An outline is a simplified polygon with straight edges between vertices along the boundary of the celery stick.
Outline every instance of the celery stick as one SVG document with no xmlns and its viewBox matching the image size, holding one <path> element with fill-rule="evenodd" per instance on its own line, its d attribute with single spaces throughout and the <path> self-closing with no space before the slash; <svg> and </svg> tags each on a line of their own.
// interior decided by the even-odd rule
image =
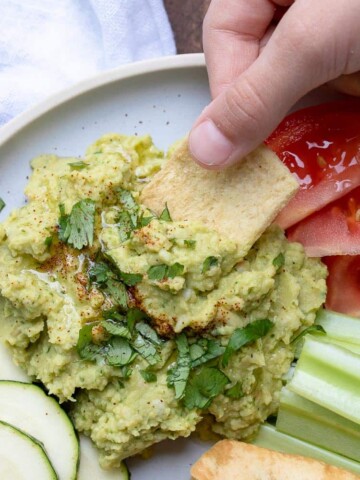
<svg viewBox="0 0 360 480">
<path fill-rule="evenodd" d="M 287 387 L 295 393 L 355 422 L 360 423 L 360 356 L 348 350 L 333 344 L 308 336 L 305 340 L 303 348 L 292 378 Z"/>
<path fill-rule="evenodd" d="M 252 443 L 258 446 L 286 453 L 295 454 L 313 458 L 338 467 L 360 474 L 360 463 L 308 443 L 278 431 L 272 425 L 265 424 L 260 429 L 258 435 Z"/>
<path fill-rule="evenodd" d="M 332 339 L 349 344 L 360 346 L 360 319 L 328 310 L 323 309 L 318 312 L 315 323 L 322 326 L 325 330 L 328 337 L 332 340 Z"/>
<path fill-rule="evenodd" d="M 282 389 L 280 397 L 280 406 L 276 424 L 276 428 L 280 431 L 347 457 L 360 462 L 360 425 L 353 422 L 293 393 L 286 388 Z"/>
</svg>

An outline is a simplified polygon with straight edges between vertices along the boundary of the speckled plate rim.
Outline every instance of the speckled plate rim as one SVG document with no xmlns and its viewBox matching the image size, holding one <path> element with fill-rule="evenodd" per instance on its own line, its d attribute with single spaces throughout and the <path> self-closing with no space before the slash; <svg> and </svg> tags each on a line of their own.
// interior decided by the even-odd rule
<svg viewBox="0 0 360 480">
<path fill-rule="evenodd" d="M 161 57 L 145 60 L 123 65 L 117 68 L 103 72 L 79 82 L 47 98 L 19 115 L 0 128 L 0 147 L 12 138 L 28 125 L 39 118 L 46 113 L 78 96 L 88 92 L 99 87 L 110 84 L 123 79 L 140 76 L 148 73 L 195 67 L 205 67 L 205 56 L 201 53 L 196 54 L 184 54 Z"/>
</svg>

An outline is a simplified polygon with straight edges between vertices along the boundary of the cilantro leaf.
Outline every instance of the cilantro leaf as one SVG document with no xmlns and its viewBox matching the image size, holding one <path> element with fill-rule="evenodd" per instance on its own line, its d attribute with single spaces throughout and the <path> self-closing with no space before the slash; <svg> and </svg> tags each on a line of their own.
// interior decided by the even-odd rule
<svg viewBox="0 0 360 480">
<path fill-rule="evenodd" d="M 143 276 L 141 274 L 129 273 L 123 272 L 119 270 L 118 273 L 119 278 L 127 285 L 129 286 L 133 286 L 142 281 Z"/>
<path fill-rule="evenodd" d="M 132 346 L 150 365 L 154 365 L 159 362 L 161 358 L 152 342 L 145 338 L 139 333 L 132 342 Z"/>
<path fill-rule="evenodd" d="M 227 366 L 230 358 L 235 352 L 239 350 L 244 346 L 266 335 L 274 325 L 270 320 L 266 319 L 260 319 L 252 322 L 243 328 L 239 328 L 234 331 L 226 347 L 222 360 L 222 366 L 225 367 Z"/>
<path fill-rule="evenodd" d="M 89 166 L 88 165 L 88 164 L 83 161 L 75 161 L 77 162 L 68 163 L 68 164 L 72 170 L 81 170 Z"/>
<path fill-rule="evenodd" d="M 97 345 L 93 343 L 92 330 L 95 324 L 86 324 L 80 329 L 77 343 L 76 348 L 79 355 L 81 359 L 92 361 L 98 360 L 104 354 L 104 349 L 103 345 Z"/>
<path fill-rule="evenodd" d="M 157 377 L 156 373 L 153 372 L 148 370 L 140 370 L 140 373 L 145 381 L 149 383 L 151 382 L 155 382 L 157 381 Z"/>
<path fill-rule="evenodd" d="M 138 332 L 145 338 L 149 340 L 154 344 L 159 346 L 162 345 L 162 341 L 157 334 L 157 332 L 148 324 L 144 322 L 140 321 L 141 322 L 136 323 L 135 327 Z"/>
<path fill-rule="evenodd" d="M 203 353 L 194 357 L 194 349 L 191 358 L 191 368 L 195 368 L 203 364 L 220 356 L 224 353 L 225 349 L 218 341 L 211 339 L 201 339 L 205 341 L 201 347 Z M 190 355 L 195 346 L 199 347 L 199 343 L 196 343 L 190 346 Z M 197 351 L 200 353 L 200 350 Z"/>
<path fill-rule="evenodd" d="M 184 265 L 181 264 L 177 262 L 172 265 L 168 267 L 167 272 L 167 277 L 170 278 L 175 278 L 175 277 L 183 274 L 184 269 Z"/>
<path fill-rule="evenodd" d="M 175 342 L 177 347 L 178 355 L 176 363 L 173 367 L 168 370 L 167 377 L 167 382 L 168 386 L 174 387 L 175 391 L 175 398 L 179 399 L 183 397 L 190 372 L 190 361 L 191 363 L 188 341 L 186 335 L 182 333 L 176 337 Z"/>
<path fill-rule="evenodd" d="M 202 271 L 203 275 L 205 273 L 213 267 L 218 265 L 219 259 L 213 256 L 210 256 L 206 258 L 203 263 Z"/>
<path fill-rule="evenodd" d="M 138 222 L 138 218 L 139 206 L 130 192 L 124 189 L 120 188 L 118 189 L 119 195 L 119 199 L 125 211 L 127 211 L 131 220 L 132 226 L 134 230 L 137 226 Z"/>
<path fill-rule="evenodd" d="M 53 237 L 51 236 L 49 236 L 45 238 L 44 243 L 48 248 L 51 247 L 51 246 L 53 242 Z"/>
<path fill-rule="evenodd" d="M 136 358 L 136 354 L 131 347 L 129 343 L 126 339 L 117 336 L 113 336 L 110 340 L 108 344 L 108 349 L 106 355 L 107 362 L 112 366 L 122 366 L 127 365 L 132 362 Z"/>
<path fill-rule="evenodd" d="M 184 241 L 185 246 L 191 249 L 194 249 L 196 245 L 196 240 L 186 239 Z"/>
<path fill-rule="evenodd" d="M 188 384 L 186 386 L 184 398 L 184 404 L 187 409 L 192 409 L 196 408 L 203 409 L 207 408 L 211 403 L 214 398 L 224 391 L 225 386 L 230 382 L 228 377 L 216 367 L 204 367 L 193 374 L 189 380 Z"/>
<path fill-rule="evenodd" d="M 290 343 L 295 343 L 303 337 L 308 334 L 312 334 L 315 333 L 324 335 L 325 334 L 326 336 L 326 332 L 324 328 L 320 325 L 311 325 L 303 330 L 303 331 L 290 341 L 292 342 Z"/>
<path fill-rule="evenodd" d="M 60 205 L 60 217 L 58 222 L 59 226 L 59 237 L 61 241 L 69 244 L 80 251 L 82 248 L 93 244 L 95 213 L 95 203 L 90 199 L 86 199 L 80 201 L 73 205 L 70 215 L 65 214 L 65 210 L 64 205 Z"/>
<path fill-rule="evenodd" d="M 136 323 L 137 322 L 145 318 L 146 318 L 146 314 L 140 310 L 136 308 L 131 308 L 127 313 L 127 323 L 128 329 L 132 332 Z"/>
<path fill-rule="evenodd" d="M 3 199 L 0 197 L 0 212 L 4 209 L 6 205 Z"/>
<path fill-rule="evenodd" d="M 150 216 L 146 217 L 142 215 L 138 221 L 138 226 L 140 227 L 144 227 L 150 224 L 151 221 L 155 218 L 157 217 L 153 216 Z"/>
<path fill-rule="evenodd" d="M 285 257 L 283 253 L 282 252 L 278 254 L 277 257 L 274 258 L 272 264 L 273 262 L 274 267 L 277 269 L 281 268 L 285 263 Z"/>
<path fill-rule="evenodd" d="M 117 336 L 122 337 L 127 339 L 131 339 L 131 333 L 127 326 L 122 323 L 114 321 L 114 320 L 109 319 L 107 320 L 101 321 L 100 324 L 108 333 L 114 336 Z"/>
<path fill-rule="evenodd" d="M 163 264 L 159 264 L 161 265 L 154 265 L 149 268 L 147 272 L 149 280 L 161 281 L 162 280 L 166 277 L 167 271 L 167 265 Z"/>
<path fill-rule="evenodd" d="M 179 275 L 182 275 L 184 270 L 184 266 L 177 262 L 170 266 L 163 264 L 158 265 L 154 265 L 149 268 L 147 272 L 149 280 L 161 281 L 166 278 L 174 278 Z"/>
<path fill-rule="evenodd" d="M 120 212 L 117 218 L 117 227 L 119 235 L 120 241 L 123 242 L 127 240 L 130 236 L 135 227 L 133 223 L 133 221 L 129 212 L 127 211 L 124 211 Z"/>
<path fill-rule="evenodd" d="M 165 207 L 161 214 L 160 213 L 159 220 L 167 221 L 168 222 L 172 222 L 172 219 L 168 208 L 167 203 L 165 203 Z"/>
<path fill-rule="evenodd" d="M 114 276 L 109 266 L 109 265 L 104 262 L 99 262 L 97 263 L 93 263 L 89 269 L 88 272 L 89 277 L 91 282 L 94 282 L 99 284 L 103 284 L 107 282 L 108 280 Z"/>
<path fill-rule="evenodd" d="M 231 388 L 227 389 L 224 391 L 224 395 L 232 399 L 239 399 L 243 397 L 244 395 L 242 388 L 242 386 L 240 382 L 236 382 Z"/>
<path fill-rule="evenodd" d="M 116 305 L 118 305 L 122 311 L 127 311 L 127 293 L 126 288 L 124 284 L 111 278 L 109 278 L 106 283 L 105 291 L 111 296 Z"/>
</svg>

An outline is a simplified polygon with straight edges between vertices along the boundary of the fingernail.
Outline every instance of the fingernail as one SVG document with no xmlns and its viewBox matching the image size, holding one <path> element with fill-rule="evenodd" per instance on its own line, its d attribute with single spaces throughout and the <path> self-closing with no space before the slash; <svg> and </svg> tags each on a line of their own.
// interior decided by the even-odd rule
<svg viewBox="0 0 360 480">
<path fill-rule="evenodd" d="M 234 146 L 230 140 L 226 138 L 211 120 L 205 120 L 205 121 L 196 126 L 191 132 L 189 138 L 189 146 L 192 156 L 200 163 L 207 166 L 221 165 L 226 164 L 228 159 L 234 151 Z"/>
</svg>

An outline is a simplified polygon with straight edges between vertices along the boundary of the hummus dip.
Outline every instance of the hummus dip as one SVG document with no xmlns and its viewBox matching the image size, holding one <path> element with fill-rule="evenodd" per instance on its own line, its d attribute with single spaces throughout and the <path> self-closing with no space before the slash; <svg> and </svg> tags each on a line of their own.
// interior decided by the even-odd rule
<svg viewBox="0 0 360 480">
<path fill-rule="evenodd" d="M 67 406 L 77 430 L 91 437 L 100 451 L 100 463 L 105 468 L 117 466 L 123 458 L 136 454 L 164 439 L 190 435 L 204 417 L 215 433 L 231 438 L 248 439 L 255 435 L 260 423 L 277 410 L 283 375 L 288 371 L 294 356 L 292 338 L 314 322 L 316 311 L 324 303 L 326 269 L 319 260 L 306 258 L 301 245 L 288 242 L 280 228 L 271 226 L 244 257 L 234 242 L 200 223 L 173 220 L 167 206 L 158 217 L 139 203 L 139 193 L 166 160 L 148 137 L 105 135 L 88 148 L 83 160 L 46 155 L 35 158 L 31 163 L 33 172 L 26 188 L 27 204 L 13 212 L 0 226 L 0 337 L 11 349 L 15 362 Z"/>
</svg>

